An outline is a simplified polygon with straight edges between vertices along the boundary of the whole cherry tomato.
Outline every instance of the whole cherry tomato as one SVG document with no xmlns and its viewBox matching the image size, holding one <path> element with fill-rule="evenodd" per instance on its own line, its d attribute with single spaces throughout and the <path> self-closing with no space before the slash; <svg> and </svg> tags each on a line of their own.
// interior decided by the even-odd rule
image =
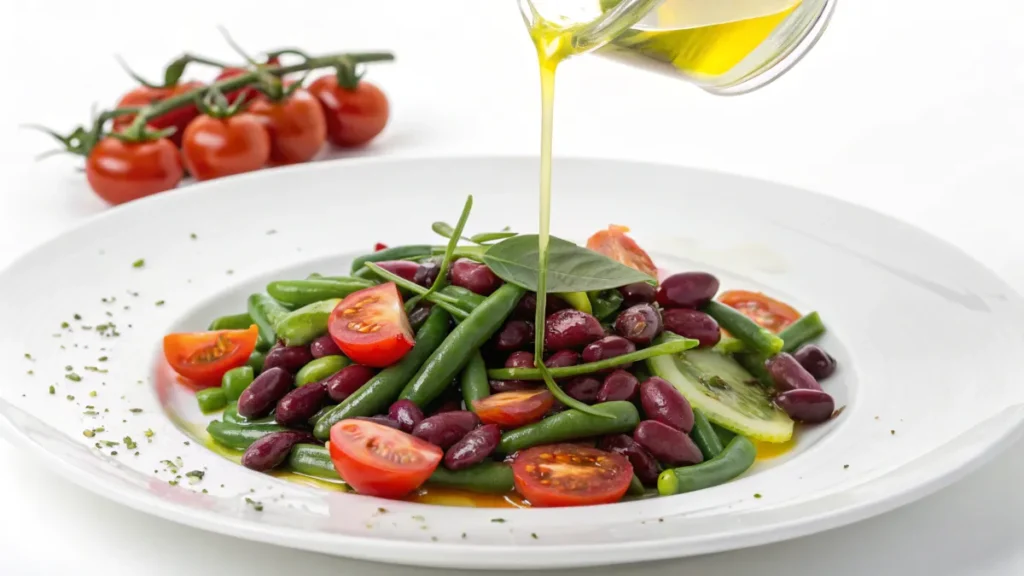
<svg viewBox="0 0 1024 576">
<path fill-rule="evenodd" d="M 99 141 L 86 159 L 86 175 L 91 188 L 104 200 L 115 205 L 174 188 L 184 176 L 179 151 L 168 138 L 136 142 L 126 142 L 114 137 L 106 137 Z"/>
<path fill-rule="evenodd" d="M 324 113 L 318 101 L 306 90 L 300 88 L 282 100 L 257 99 L 250 104 L 248 111 L 262 121 L 271 138 L 271 148 L 270 161 L 275 164 L 290 164 L 308 161 L 314 157 L 322 147 L 326 139 L 327 128 Z"/>
<path fill-rule="evenodd" d="M 317 79 L 309 86 L 309 90 L 319 101 L 323 108 L 327 123 L 328 136 L 331 142 L 340 147 L 354 147 L 364 145 L 378 135 L 386 125 L 389 115 L 389 107 L 387 98 L 381 90 L 369 82 L 359 81 L 354 89 L 348 89 L 339 85 L 336 75 L 327 75 Z"/>
<path fill-rule="evenodd" d="M 140 86 L 125 94 L 117 104 L 117 108 L 130 107 L 143 107 L 171 97 L 191 91 L 204 85 L 200 82 L 190 81 L 170 87 L 154 87 Z M 148 125 L 157 130 L 174 127 L 176 131 L 170 137 L 171 141 L 177 146 L 181 145 L 185 128 L 195 118 L 199 115 L 199 109 L 194 105 L 190 104 L 168 112 L 149 121 Z M 133 122 L 134 114 L 115 118 L 113 125 L 116 132 L 122 130 Z"/>
<path fill-rule="evenodd" d="M 270 154 L 270 138 L 261 121 L 251 114 L 242 113 L 225 118 L 217 118 L 206 115 L 198 117 L 186 127 L 182 148 L 182 154 L 186 168 L 199 181 L 256 170 L 267 164 Z"/>
</svg>

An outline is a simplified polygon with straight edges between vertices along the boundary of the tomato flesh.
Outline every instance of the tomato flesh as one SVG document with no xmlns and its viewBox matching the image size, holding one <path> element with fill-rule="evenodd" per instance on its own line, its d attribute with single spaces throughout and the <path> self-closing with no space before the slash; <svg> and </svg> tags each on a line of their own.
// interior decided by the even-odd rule
<svg viewBox="0 0 1024 576">
<path fill-rule="evenodd" d="M 165 336 L 163 344 L 165 357 L 168 363 L 175 372 L 197 384 L 204 386 L 215 386 L 220 384 L 222 376 L 227 371 L 245 364 L 255 348 L 258 336 L 258 328 L 254 323 L 248 330 L 227 330 L 189 333 L 176 333 Z"/>
<path fill-rule="evenodd" d="M 357 291 L 347 296 L 333 311 L 328 324 L 329 334 L 344 354 L 356 363 L 372 367 L 386 367 L 400 360 L 414 345 L 413 331 L 406 315 L 401 297 L 394 283 L 387 283 Z"/>
<path fill-rule="evenodd" d="M 404 432 L 367 420 L 345 419 L 331 427 L 329 451 L 335 467 L 342 479 L 361 494 L 389 498 L 401 498 L 422 485 L 437 467 L 443 456 L 442 450 L 438 447 Z"/>
<path fill-rule="evenodd" d="M 580 506 L 613 503 L 621 499 L 629 487 L 633 474 L 633 469 L 627 458 L 621 455 L 575 444 L 558 444 L 531 448 L 518 453 L 512 465 L 516 490 L 536 507 Z"/>
<path fill-rule="evenodd" d="M 649 255 L 631 238 L 626 233 L 630 229 L 624 226 L 610 225 L 608 229 L 599 231 L 590 237 L 587 242 L 587 248 L 591 249 L 623 264 L 653 277 L 657 277 L 658 271 Z"/>
<path fill-rule="evenodd" d="M 741 290 L 731 290 L 720 295 L 719 300 L 723 303 L 741 312 L 761 326 L 773 332 L 778 333 L 800 318 L 801 314 L 789 305 L 760 293 Z"/>
<path fill-rule="evenodd" d="M 473 402 L 473 410 L 484 424 L 496 424 L 503 428 L 515 428 L 538 421 L 549 411 L 554 403 L 554 397 L 547 389 L 515 391 L 498 393 Z"/>
</svg>

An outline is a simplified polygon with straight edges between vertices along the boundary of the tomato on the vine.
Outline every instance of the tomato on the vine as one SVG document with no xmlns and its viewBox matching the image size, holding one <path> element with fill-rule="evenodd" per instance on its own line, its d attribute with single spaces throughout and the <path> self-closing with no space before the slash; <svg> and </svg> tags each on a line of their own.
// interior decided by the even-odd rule
<svg viewBox="0 0 1024 576">
<path fill-rule="evenodd" d="M 319 152 L 326 140 L 327 127 L 323 110 L 318 102 L 307 90 L 299 88 L 280 101 L 272 101 L 266 98 L 255 99 L 249 106 L 248 111 L 262 121 L 270 136 L 271 142 L 270 161 L 275 164 L 288 164 L 304 162 L 312 159 Z"/>
<path fill-rule="evenodd" d="M 177 95 L 191 91 L 204 85 L 197 81 L 189 81 L 169 87 L 156 87 L 140 86 L 132 90 L 123 96 L 117 104 L 117 108 L 134 107 L 144 107 Z M 175 132 L 168 137 L 177 146 L 181 145 L 184 131 L 189 123 L 200 114 L 197 106 L 190 104 L 170 111 L 149 121 L 148 125 L 153 129 L 160 130 L 171 127 L 175 128 Z M 128 115 L 115 118 L 113 123 L 114 131 L 120 131 L 131 125 L 135 115 Z"/>
<path fill-rule="evenodd" d="M 267 164 L 270 154 L 270 138 L 261 121 L 251 114 L 242 113 L 224 118 L 218 118 L 207 115 L 202 115 L 189 124 L 185 131 L 182 146 L 182 154 L 185 166 L 196 179 L 201 181 L 256 170 Z"/>
<path fill-rule="evenodd" d="M 183 170 L 178 149 L 166 138 L 134 142 L 124 141 L 116 137 L 108 136 L 99 141 L 87 156 L 85 172 L 88 182 L 97 195 L 111 204 L 119 204 L 177 187 L 183 176 Z"/>
<path fill-rule="evenodd" d="M 375 137 L 384 129 L 389 117 L 389 106 L 387 98 L 381 90 L 369 82 L 360 80 L 352 90 L 338 84 L 337 76 L 332 74 L 318 78 L 309 86 L 309 90 L 319 101 L 323 108 L 327 123 L 328 137 L 335 145 L 343 147 L 354 147 L 364 145 Z"/>
</svg>

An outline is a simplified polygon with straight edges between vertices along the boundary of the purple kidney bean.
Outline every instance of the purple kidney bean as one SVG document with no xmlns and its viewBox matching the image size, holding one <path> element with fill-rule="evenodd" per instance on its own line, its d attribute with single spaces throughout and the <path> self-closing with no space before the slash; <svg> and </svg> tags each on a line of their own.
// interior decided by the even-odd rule
<svg viewBox="0 0 1024 576">
<path fill-rule="evenodd" d="M 322 381 L 327 385 L 328 392 L 332 400 L 336 402 L 341 402 L 356 391 L 375 375 L 375 371 L 371 368 L 362 365 L 354 364 L 346 367 Z"/>
<path fill-rule="evenodd" d="M 604 337 L 587 345 L 583 350 L 581 356 L 583 363 L 591 363 L 628 354 L 636 351 L 636 346 L 630 341 L 620 336 L 613 336 Z M 633 363 L 624 363 L 617 368 L 628 369 Z"/>
<path fill-rule="evenodd" d="M 501 439 L 501 432 L 498 426 L 494 424 L 487 424 L 469 432 L 447 450 L 444 457 L 444 464 L 446 468 L 453 470 L 460 470 L 481 462 L 487 458 L 497 447 Z"/>
<path fill-rule="evenodd" d="M 535 362 L 533 352 L 524 351 L 517 351 L 509 355 L 504 364 L 504 368 L 535 368 Z M 528 381 L 514 380 L 506 380 L 498 384 L 498 381 L 491 381 L 491 386 L 493 391 L 498 392 L 531 389 L 537 385 Z"/>
<path fill-rule="evenodd" d="M 343 355 L 340 349 L 329 334 L 327 334 L 318 338 L 311 343 L 309 347 L 310 352 L 313 358 L 316 359 L 326 356 L 337 355 Z"/>
<path fill-rule="evenodd" d="M 656 296 L 656 300 L 663 308 L 699 308 L 712 299 L 719 290 L 719 281 L 715 276 L 704 272 L 685 272 L 670 276 L 660 283 Z"/>
<path fill-rule="evenodd" d="M 462 400 L 457 398 L 447 398 L 438 403 L 432 410 L 432 415 L 440 414 L 444 413 L 462 411 Z"/>
<path fill-rule="evenodd" d="M 765 361 L 765 365 L 775 384 L 776 391 L 783 392 L 799 389 L 821 390 L 821 386 L 813 376 L 790 353 L 781 353 Z"/>
<path fill-rule="evenodd" d="M 717 322 L 710 316 L 701 311 L 684 308 L 666 309 L 662 315 L 665 330 L 687 338 L 698 340 L 701 347 L 710 347 L 716 345 L 721 340 L 721 331 Z"/>
<path fill-rule="evenodd" d="M 605 336 L 605 332 L 598 319 L 591 315 L 574 309 L 564 309 L 548 316 L 545 325 L 545 347 L 550 350 L 579 349 Z"/>
<path fill-rule="evenodd" d="M 639 282 L 623 286 L 618 289 L 623 298 L 623 306 L 628 308 L 640 303 L 653 303 L 656 298 L 656 288 L 647 282 Z"/>
<path fill-rule="evenodd" d="M 403 278 L 404 279 L 413 282 L 420 266 L 418 263 L 405 260 L 395 260 L 393 261 L 386 261 L 376 262 L 376 265 L 391 273 Z"/>
<path fill-rule="evenodd" d="M 447 449 L 460 440 L 470 431 L 479 424 L 479 419 L 474 413 L 467 411 L 456 411 L 437 414 L 427 418 L 418 423 L 411 434 L 415 436 L 442 448 Z"/>
<path fill-rule="evenodd" d="M 517 318 L 531 321 L 535 320 L 536 308 L 536 293 L 532 292 L 527 292 L 521 299 L 514 311 L 513 316 Z M 572 308 L 565 300 L 549 293 L 546 299 L 545 314 L 549 316 L 559 311 Z"/>
<path fill-rule="evenodd" d="M 831 418 L 835 408 L 834 399 L 824 391 L 811 389 L 795 389 L 778 394 L 774 400 L 776 405 L 784 411 L 795 421 L 807 423 L 821 423 Z"/>
<path fill-rule="evenodd" d="M 502 283 L 501 279 L 497 276 L 484 264 L 463 258 L 455 261 L 451 266 L 449 277 L 452 284 L 465 288 L 477 294 L 487 296 L 496 290 Z"/>
<path fill-rule="evenodd" d="M 633 439 L 659 461 L 668 466 L 677 466 L 691 464 L 698 464 L 704 460 L 701 451 L 688 435 L 677 429 L 655 420 L 643 420 L 634 431 Z"/>
<path fill-rule="evenodd" d="M 420 407 L 410 400 L 406 399 L 401 399 L 391 405 L 388 412 L 388 417 L 399 423 L 402 431 L 410 433 L 418 423 L 424 419 L 424 415 Z"/>
<path fill-rule="evenodd" d="M 540 387 L 543 383 L 539 381 L 509 380 L 489 380 L 490 390 L 494 393 L 528 390 Z"/>
<path fill-rule="evenodd" d="M 247 448 L 240 462 L 247 468 L 258 471 L 267 471 L 280 465 L 286 460 L 291 449 L 295 445 L 300 443 L 319 444 L 313 436 L 307 432 L 289 431 L 279 431 L 270 433 L 258 439 Z"/>
<path fill-rule="evenodd" d="M 308 363 L 314 359 L 308 346 L 296 346 L 290 347 L 276 346 L 267 353 L 264 363 L 264 371 L 268 370 L 272 368 L 279 367 L 293 374 Z"/>
<path fill-rule="evenodd" d="M 282 426 L 291 427 L 308 423 L 309 419 L 321 409 L 328 398 L 327 386 L 321 382 L 315 382 L 294 389 L 289 392 L 277 402 L 275 413 L 275 420 Z"/>
<path fill-rule="evenodd" d="M 502 327 L 493 340 L 495 350 L 503 351 L 514 351 L 524 348 L 533 342 L 534 334 L 534 327 L 530 322 L 523 320 L 510 320 Z"/>
<path fill-rule="evenodd" d="M 694 422 L 694 416 L 691 405 L 681 393 L 669 382 L 659 377 L 651 377 L 643 382 L 640 386 L 641 405 L 647 418 L 660 422 L 687 433 L 691 432 Z"/>
<path fill-rule="evenodd" d="M 836 368 L 836 362 L 834 358 L 824 350 L 818 346 L 813 344 L 806 344 L 800 348 L 794 353 L 794 357 L 815 379 L 819 381 L 829 377 L 833 374 Z"/>
<path fill-rule="evenodd" d="M 524 351 L 517 351 L 509 355 L 504 365 L 505 368 L 535 368 L 535 360 L 532 352 Z"/>
<path fill-rule="evenodd" d="M 550 355 L 545 361 L 545 366 L 548 368 L 558 368 L 574 366 L 579 363 L 579 354 L 573 350 L 561 350 Z"/>
<path fill-rule="evenodd" d="M 408 317 L 411 326 L 414 331 L 419 329 L 430 315 L 432 306 L 428 304 L 421 303 L 415 307 Z"/>
<path fill-rule="evenodd" d="M 598 393 L 602 385 L 601 381 L 591 376 L 576 376 L 562 386 L 566 394 L 575 399 L 586 404 L 592 404 L 596 402 Z"/>
<path fill-rule="evenodd" d="M 294 381 L 292 375 L 281 367 L 274 367 L 260 373 L 249 386 L 243 391 L 238 400 L 237 405 L 238 414 L 246 418 L 260 418 L 268 415 L 280 399 L 292 390 Z"/>
<path fill-rule="evenodd" d="M 651 343 L 662 331 L 663 324 L 661 315 L 655 307 L 647 303 L 641 303 L 628 308 L 619 313 L 615 321 L 614 328 L 617 333 L 637 345 L 646 345 Z"/>
<path fill-rule="evenodd" d="M 639 384 L 638 379 L 631 373 L 623 369 L 617 369 L 606 376 L 597 394 L 597 402 L 603 402 L 621 400 L 628 400 L 632 398 L 636 395 Z"/>
<path fill-rule="evenodd" d="M 413 277 L 412 281 L 417 284 L 424 287 L 430 287 L 435 281 L 440 271 L 440 262 L 433 258 L 422 261 L 418 266 L 418 269 Z"/>
<path fill-rule="evenodd" d="M 629 460 L 638 479 L 645 485 L 656 485 L 660 471 L 657 462 L 654 457 L 629 436 L 621 434 L 602 437 L 597 445 L 598 449 L 621 454 Z"/>
<path fill-rule="evenodd" d="M 368 421 L 372 422 L 398 430 L 401 430 L 401 424 L 395 420 L 387 416 L 381 415 L 375 415 L 373 416 L 365 417 L 363 416 L 355 417 L 355 419 Z"/>
</svg>

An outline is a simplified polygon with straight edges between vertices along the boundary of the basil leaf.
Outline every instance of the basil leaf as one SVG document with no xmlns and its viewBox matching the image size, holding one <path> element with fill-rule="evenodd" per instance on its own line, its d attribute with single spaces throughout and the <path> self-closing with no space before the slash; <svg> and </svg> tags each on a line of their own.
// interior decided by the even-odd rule
<svg viewBox="0 0 1024 576">
<path fill-rule="evenodd" d="M 600 320 L 603 321 L 614 315 L 619 309 L 623 301 L 623 295 L 616 289 L 611 289 L 600 291 L 593 291 L 587 294 L 592 307 L 594 316 Z"/>
<path fill-rule="evenodd" d="M 552 236 L 549 245 L 547 293 L 586 292 L 610 289 L 637 282 L 652 282 L 654 278 L 596 252 Z M 538 235 L 520 235 L 505 240 L 488 248 L 482 259 L 494 273 L 504 280 L 530 290 L 537 291 L 539 268 Z"/>
</svg>

